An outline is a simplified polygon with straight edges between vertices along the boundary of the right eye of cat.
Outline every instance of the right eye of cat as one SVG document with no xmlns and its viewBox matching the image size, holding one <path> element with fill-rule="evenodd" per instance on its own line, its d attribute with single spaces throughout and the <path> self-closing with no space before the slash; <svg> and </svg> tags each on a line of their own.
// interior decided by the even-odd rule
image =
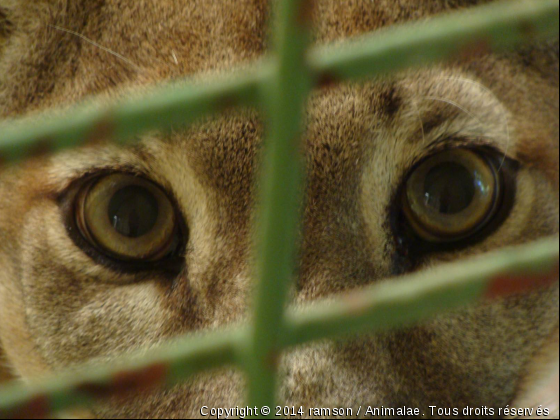
<svg viewBox="0 0 560 420">
<path fill-rule="evenodd" d="M 169 257 L 176 249 L 181 242 L 177 214 L 171 201 L 165 192 L 154 183 L 143 178 L 123 173 L 114 173 L 91 179 L 82 186 L 74 197 L 73 214 L 74 222 L 84 240 L 97 251 L 117 261 L 128 263 L 154 263 Z"/>
</svg>

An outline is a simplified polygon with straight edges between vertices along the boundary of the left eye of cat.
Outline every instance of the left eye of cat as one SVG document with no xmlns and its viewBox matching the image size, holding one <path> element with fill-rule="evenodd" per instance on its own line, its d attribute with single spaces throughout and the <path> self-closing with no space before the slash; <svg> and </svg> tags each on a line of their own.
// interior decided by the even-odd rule
<svg viewBox="0 0 560 420">
<path fill-rule="evenodd" d="M 75 223 L 84 239 L 97 250 L 115 259 L 127 262 L 156 262 L 169 255 L 177 244 L 177 234 L 178 230 L 176 213 L 170 200 L 160 187 L 146 179 L 123 173 L 111 174 L 91 180 L 82 187 L 75 198 L 74 211 Z"/>
<path fill-rule="evenodd" d="M 402 204 L 404 213 L 409 223 L 419 237 L 425 241 L 433 243 L 454 242 L 470 237 L 485 227 L 499 211 L 499 205 L 504 192 L 504 180 L 500 175 L 495 163 L 483 153 L 479 153 L 468 149 L 455 149 L 441 152 L 430 157 L 415 168 L 409 176 L 403 192 Z"/>
</svg>

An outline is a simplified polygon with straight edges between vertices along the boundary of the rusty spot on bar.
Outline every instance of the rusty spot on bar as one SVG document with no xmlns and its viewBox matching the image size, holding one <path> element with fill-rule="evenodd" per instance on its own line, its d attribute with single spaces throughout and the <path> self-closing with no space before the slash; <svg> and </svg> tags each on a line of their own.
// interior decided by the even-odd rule
<svg viewBox="0 0 560 420">
<path fill-rule="evenodd" d="M 333 88 L 337 86 L 341 83 L 341 80 L 336 76 L 331 73 L 326 72 L 322 72 L 324 73 L 319 74 L 317 80 L 317 87 L 320 89 L 329 89 Z"/>
<path fill-rule="evenodd" d="M 521 33 L 522 36 L 530 41 L 536 38 L 537 34 L 537 29 L 532 22 L 525 21 L 521 21 L 519 25 L 519 29 Z"/>
<path fill-rule="evenodd" d="M 296 19 L 297 24 L 306 28 L 310 26 L 312 22 L 313 17 L 315 8 L 315 0 L 302 0 L 299 5 L 298 13 Z"/>
<path fill-rule="evenodd" d="M 230 94 L 218 99 L 220 100 L 216 102 L 216 109 L 223 113 L 235 108 L 239 102 L 237 96 Z"/>
<path fill-rule="evenodd" d="M 77 391 L 78 391 L 92 397 L 97 398 L 105 398 L 111 396 L 111 387 L 106 385 L 93 383 L 85 383 L 76 387 Z"/>
<path fill-rule="evenodd" d="M 94 124 L 94 128 L 90 131 L 85 139 L 84 144 L 89 145 L 98 145 L 113 140 L 116 132 L 116 127 L 111 117 L 107 115 Z"/>
<path fill-rule="evenodd" d="M 136 372 L 124 372 L 115 376 L 114 385 L 120 393 L 121 388 L 126 391 L 142 392 L 153 389 L 163 385 L 167 376 L 167 366 L 162 363 L 153 365 Z"/>
<path fill-rule="evenodd" d="M 167 368 L 165 364 L 156 364 L 134 372 L 122 372 L 115 375 L 111 383 L 105 385 L 101 384 L 89 383 L 79 386 L 78 390 L 96 398 L 123 397 L 132 393 L 142 393 L 159 387 L 164 385 L 167 374 Z"/>
<path fill-rule="evenodd" d="M 452 57 L 457 60 L 461 61 L 470 61 L 481 58 L 483 56 L 490 54 L 492 51 L 491 42 L 487 39 L 478 39 L 471 42 L 460 48 L 458 53 Z"/>
<path fill-rule="evenodd" d="M 47 418 L 50 412 L 50 406 L 48 398 L 45 396 L 37 396 L 27 402 L 23 405 L 15 409 L 4 412 L 0 411 L 0 419 L 40 419 Z"/>
<path fill-rule="evenodd" d="M 56 140 L 51 137 L 44 137 L 37 139 L 37 141 L 31 145 L 30 145 L 28 150 L 26 154 L 28 158 L 39 158 L 44 157 L 54 152 Z"/>
<path fill-rule="evenodd" d="M 278 369 L 280 358 L 280 353 L 277 351 L 273 350 L 267 354 L 265 361 L 266 367 L 267 365 L 270 370 L 276 371 Z"/>
<path fill-rule="evenodd" d="M 552 285 L 554 282 L 558 281 L 559 275 L 559 263 L 557 262 L 553 270 L 549 273 L 542 275 L 532 276 L 528 275 L 524 276 L 506 275 L 497 277 L 492 279 L 483 297 L 487 299 L 492 299 L 530 291 L 535 289 Z"/>
</svg>

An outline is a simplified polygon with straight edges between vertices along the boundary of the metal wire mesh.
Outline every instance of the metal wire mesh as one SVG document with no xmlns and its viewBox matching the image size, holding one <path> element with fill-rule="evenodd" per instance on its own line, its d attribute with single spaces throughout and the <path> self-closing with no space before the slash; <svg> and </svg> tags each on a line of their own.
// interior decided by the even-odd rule
<svg viewBox="0 0 560 420">
<path fill-rule="evenodd" d="M 421 31 L 414 25 L 407 25 L 363 38 L 337 50 L 308 49 L 310 0 L 284 0 L 278 3 L 275 51 L 252 74 L 203 86 L 195 86 L 188 83 L 162 87 L 141 99 L 135 98 L 113 105 L 85 105 L 63 115 L 40 119 L 11 121 L 0 125 L 0 162 L 12 162 L 33 156 L 33 149 L 56 151 L 85 144 L 101 126 L 117 142 L 126 143 L 147 129 L 184 126 L 202 115 L 221 110 L 224 103 L 263 106 L 268 115 L 270 137 L 266 140 L 257 243 L 258 254 L 255 275 L 258 284 L 252 320 L 248 325 L 184 338 L 147 353 L 124 356 L 110 365 L 57 376 L 28 386 L 12 385 L 0 392 L 0 418 L 39 417 L 90 402 L 113 392 L 135 391 L 139 385 L 168 386 L 183 381 L 197 373 L 225 365 L 238 366 L 248 374 L 248 406 L 274 406 L 277 381 L 276 365 L 271 362 L 286 348 L 314 340 L 375 331 L 411 324 L 459 306 L 556 282 L 558 277 L 558 238 L 547 239 L 518 249 L 508 249 L 470 261 L 455 263 L 430 272 L 406 276 L 397 282 L 385 282 L 328 302 L 317 303 L 300 313 L 287 309 L 287 292 L 292 280 L 298 223 L 299 187 L 302 180 L 298 149 L 302 110 L 308 93 L 318 81 L 326 79 L 335 81 L 377 76 L 443 59 L 455 59 L 476 50 L 499 51 L 526 41 L 533 41 L 557 35 L 559 3 L 553 0 L 503 2 L 435 19 Z"/>
</svg>

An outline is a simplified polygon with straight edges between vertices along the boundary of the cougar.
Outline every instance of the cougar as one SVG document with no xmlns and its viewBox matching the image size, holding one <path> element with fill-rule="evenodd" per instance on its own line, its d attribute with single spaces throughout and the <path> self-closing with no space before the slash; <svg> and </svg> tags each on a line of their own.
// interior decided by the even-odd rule
<svg viewBox="0 0 560 420">
<path fill-rule="evenodd" d="M 97 131 L 95 140 L 81 147 L 3 167 L 0 173 L 0 335 L 4 376 L 28 381 L 86 364 L 106 363 L 125 353 L 152 348 L 169 339 L 240 324 L 248 319 L 252 290 L 254 220 L 263 141 L 267 133 L 264 109 L 246 107 L 225 110 L 185 128 L 141 134 L 133 145 L 118 146 L 110 142 L 110 129 Z M 301 148 L 306 176 L 297 269 L 291 303 L 296 308 L 348 291 L 453 261 L 556 234 L 559 229 L 559 131 L 558 40 L 553 40 L 502 53 L 483 52 L 457 57 L 442 64 L 354 82 L 325 83 L 315 88 L 307 102 Z M 559 296 L 558 285 L 457 310 L 416 326 L 339 340 L 325 340 L 289 350 L 281 359 L 278 405 L 301 408 L 300 417 L 330 414 L 309 409 L 353 408 L 344 415 L 376 415 L 365 408 L 418 408 L 418 418 L 507 414 L 503 408 L 552 408 L 542 390 L 557 388 Z M 149 90 L 158 83 L 186 78 L 198 84 L 237 68 L 251 68 L 270 51 L 275 2 L 255 0 L 0 0 L 0 118 L 7 119 L 64 109 L 96 96 L 107 102 Z M 348 40 L 406 22 L 428 27 L 434 16 L 470 8 L 489 1 L 463 0 L 315 0 L 311 15 L 313 46 L 340 45 Z M 205 417 L 211 409 L 243 407 L 246 395 L 244 374 L 232 367 L 202 374 L 175 388 L 102 401 L 86 415 L 98 418 L 160 418 Z M 399 414 L 388 410 L 377 412 L 381 417 Z"/>
</svg>

